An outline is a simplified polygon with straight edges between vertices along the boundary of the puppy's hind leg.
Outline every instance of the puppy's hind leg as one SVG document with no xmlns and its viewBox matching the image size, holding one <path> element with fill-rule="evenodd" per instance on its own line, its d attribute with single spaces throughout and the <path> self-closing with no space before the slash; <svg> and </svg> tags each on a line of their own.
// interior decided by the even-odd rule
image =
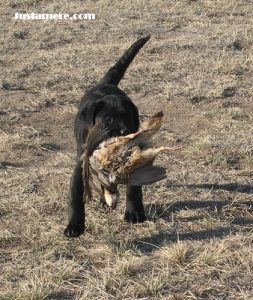
<svg viewBox="0 0 253 300">
<path fill-rule="evenodd" d="M 84 187 L 82 175 L 82 166 L 81 162 L 77 162 L 71 179 L 69 196 L 68 215 L 68 224 L 64 232 L 64 234 L 68 237 L 76 237 L 80 235 L 84 232 L 85 227 L 84 226 L 85 219 L 84 204 L 83 198 L 84 194 Z"/>
<path fill-rule="evenodd" d="M 125 215 L 124 217 L 125 221 L 132 223 L 141 223 L 147 220 L 146 216 L 145 215 L 143 203 L 142 198 L 142 187 L 140 186 L 127 186 L 126 203 L 126 208 Z"/>
</svg>

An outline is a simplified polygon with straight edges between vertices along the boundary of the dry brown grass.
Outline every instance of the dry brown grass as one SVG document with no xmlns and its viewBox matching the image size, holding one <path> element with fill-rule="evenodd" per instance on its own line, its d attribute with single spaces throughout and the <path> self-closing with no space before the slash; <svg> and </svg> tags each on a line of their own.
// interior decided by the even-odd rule
<svg viewBox="0 0 253 300">
<path fill-rule="evenodd" d="M 0 3 L 1 20 L 0 51 L 1 80 L 10 85 L 11 90 L 0 90 L 0 287 L 0 299 L 214 299 L 253 299 L 253 254 L 252 250 L 253 208 L 253 139 L 252 112 L 253 36 L 252 1 L 223 0 L 183 1 L 129 1 L 123 0 L 116 4 L 108 0 L 89 1 L 5 0 Z M 113 214 L 106 214 L 97 202 L 87 204 L 86 233 L 78 239 L 70 240 L 62 236 L 67 214 L 66 203 L 69 182 L 75 158 L 72 128 L 72 122 L 80 98 L 87 87 L 97 82 L 107 69 L 135 39 L 147 33 L 152 33 L 152 39 L 130 67 L 121 85 L 138 106 L 142 115 L 149 115 L 163 108 L 167 117 L 159 139 L 169 144 L 178 139 L 187 146 L 183 151 L 172 156 L 162 155 L 158 163 L 168 166 L 169 174 L 167 181 L 144 188 L 145 206 L 149 221 L 139 225 L 128 225 L 123 222 L 124 200 Z M 12 20 L 15 12 L 94 12 L 97 16 L 96 21 L 26 22 Z"/>
</svg>

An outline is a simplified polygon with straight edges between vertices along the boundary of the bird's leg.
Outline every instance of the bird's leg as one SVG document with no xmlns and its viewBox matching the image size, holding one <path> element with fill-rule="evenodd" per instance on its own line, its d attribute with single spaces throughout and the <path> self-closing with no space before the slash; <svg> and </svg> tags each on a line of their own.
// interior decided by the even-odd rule
<svg viewBox="0 0 253 300">
<path fill-rule="evenodd" d="M 143 159 L 151 157 L 155 157 L 157 155 L 161 152 L 170 151 L 175 151 L 183 148 L 183 145 L 178 145 L 180 146 L 170 147 L 162 146 L 158 148 L 147 148 L 146 150 L 142 151 L 141 156 Z"/>
<path fill-rule="evenodd" d="M 127 186 L 126 202 L 126 206 L 125 215 L 124 217 L 125 221 L 132 223 L 139 223 L 143 222 L 147 220 L 144 209 L 142 198 L 142 186 Z"/>
<path fill-rule="evenodd" d="M 124 138 L 128 139 L 132 139 L 137 136 L 145 130 L 141 129 L 137 131 L 137 132 L 129 134 L 129 135 L 124 136 Z"/>
<path fill-rule="evenodd" d="M 172 147 L 168 147 L 166 146 L 158 148 L 159 149 L 161 150 L 159 151 L 174 151 L 179 150 L 185 147 L 184 145 L 179 145 Z"/>
</svg>

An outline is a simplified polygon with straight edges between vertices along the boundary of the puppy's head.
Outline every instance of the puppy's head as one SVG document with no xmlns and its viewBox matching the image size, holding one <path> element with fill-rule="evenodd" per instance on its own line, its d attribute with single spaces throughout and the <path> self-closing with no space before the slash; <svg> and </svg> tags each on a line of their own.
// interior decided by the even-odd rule
<svg viewBox="0 0 253 300">
<path fill-rule="evenodd" d="M 110 137 L 124 135 L 137 131 L 139 126 L 139 122 L 138 111 L 135 105 L 129 100 L 123 98 L 123 99 L 110 95 L 105 97 L 98 103 L 93 115 L 93 125 L 103 124 L 103 125 L 108 131 Z"/>
</svg>

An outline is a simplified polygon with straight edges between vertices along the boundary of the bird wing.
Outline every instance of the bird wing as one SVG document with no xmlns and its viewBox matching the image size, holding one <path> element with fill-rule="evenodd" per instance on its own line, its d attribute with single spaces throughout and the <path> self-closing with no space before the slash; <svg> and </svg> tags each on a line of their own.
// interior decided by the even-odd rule
<svg viewBox="0 0 253 300">
<path fill-rule="evenodd" d="M 151 164 L 147 165 L 144 165 L 136 169 L 129 175 L 128 184 L 131 185 L 135 186 L 148 185 L 162 180 L 166 178 L 166 169 L 162 167 L 150 165 Z"/>
<path fill-rule="evenodd" d="M 103 124 L 99 124 L 95 125 L 88 130 L 88 134 L 85 145 L 86 154 L 88 157 L 91 156 L 94 151 L 98 148 L 101 143 L 109 138 L 108 134 L 108 130 L 105 128 Z"/>
</svg>

